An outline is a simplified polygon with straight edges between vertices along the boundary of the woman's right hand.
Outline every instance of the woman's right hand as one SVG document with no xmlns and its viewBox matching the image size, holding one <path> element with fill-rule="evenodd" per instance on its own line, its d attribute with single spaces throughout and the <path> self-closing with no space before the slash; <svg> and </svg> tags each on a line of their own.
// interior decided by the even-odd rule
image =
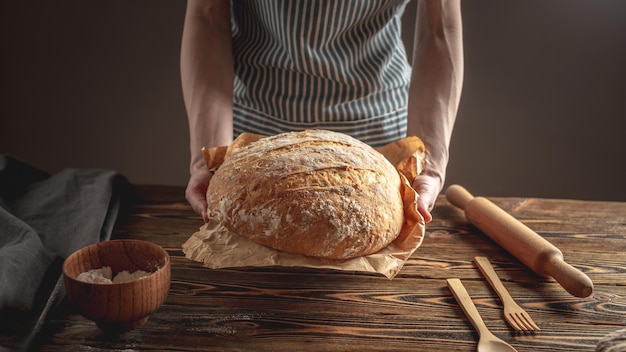
<svg viewBox="0 0 626 352">
<path fill-rule="evenodd" d="M 189 124 L 191 157 L 190 162 L 190 176 L 185 194 L 187 200 L 195 212 L 202 216 L 204 221 L 208 222 L 206 193 L 212 174 L 206 167 L 201 150 L 203 146 L 209 148 L 231 144 L 233 137 L 233 123 L 232 118 L 233 104 L 234 64 L 232 54 L 232 30 L 230 20 L 230 1 L 226 0 L 213 1 L 189 0 L 187 4 L 181 46 L 180 60 L 182 91 Z"/>
<path fill-rule="evenodd" d="M 186 198 L 192 208 L 197 214 L 202 216 L 204 223 L 208 222 L 207 205 L 206 194 L 209 183 L 214 173 L 205 168 L 202 169 L 197 169 L 193 171 L 190 177 L 185 193 Z"/>
</svg>

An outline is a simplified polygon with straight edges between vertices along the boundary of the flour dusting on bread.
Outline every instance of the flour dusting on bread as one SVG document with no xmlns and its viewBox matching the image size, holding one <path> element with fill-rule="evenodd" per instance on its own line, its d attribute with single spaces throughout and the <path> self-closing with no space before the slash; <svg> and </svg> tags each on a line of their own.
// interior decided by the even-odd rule
<svg viewBox="0 0 626 352">
<path fill-rule="evenodd" d="M 227 158 L 215 173 L 207 190 L 207 198 L 209 215 L 219 218 L 221 223 L 232 232 L 242 235 L 260 244 L 286 252 L 325 258 L 344 259 L 371 254 L 383 248 L 395 239 L 402 227 L 404 218 L 399 174 L 384 156 L 365 143 L 344 134 L 321 130 L 285 133 L 261 139 L 238 150 Z"/>
</svg>

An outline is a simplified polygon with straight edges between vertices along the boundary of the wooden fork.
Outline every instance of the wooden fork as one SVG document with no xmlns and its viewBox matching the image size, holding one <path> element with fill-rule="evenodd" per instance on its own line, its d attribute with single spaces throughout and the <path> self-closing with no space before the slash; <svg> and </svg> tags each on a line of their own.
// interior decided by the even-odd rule
<svg viewBox="0 0 626 352">
<path fill-rule="evenodd" d="M 517 331 L 538 331 L 540 329 L 524 309 L 519 306 L 510 295 L 507 289 L 506 289 L 497 275 L 492 265 L 486 257 L 475 257 L 475 262 L 480 270 L 502 301 L 504 306 L 504 316 L 506 321 Z"/>
</svg>

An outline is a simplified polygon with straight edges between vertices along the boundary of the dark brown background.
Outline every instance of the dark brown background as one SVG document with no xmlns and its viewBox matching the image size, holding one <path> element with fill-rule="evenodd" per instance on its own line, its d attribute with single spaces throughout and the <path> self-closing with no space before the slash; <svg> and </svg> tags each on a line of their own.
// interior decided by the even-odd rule
<svg viewBox="0 0 626 352">
<path fill-rule="evenodd" d="M 526 1 L 474 0 L 463 2 L 466 64 L 464 91 L 452 145 L 448 182 L 462 183 L 474 193 L 484 195 L 626 200 L 624 153 L 626 73 L 626 2 L 621 0 L 532 0 Z M 4 0 L 0 4 L 0 32 L 1 54 L 0 77 L 0 153 L 9 153 L 49 172 L 55 172 L 68 167 L 117 169 L 135 183 L 185 185 L 188 173 L 188 145 L 187 124 L 180 86 L 179 52 L 185 2 L 168 0 L 98 1 L 67 0 L 49 1 Z M 415 6 L 414 0 L 407 9 L 406 36 L 409 49 Z"/>
</svg>

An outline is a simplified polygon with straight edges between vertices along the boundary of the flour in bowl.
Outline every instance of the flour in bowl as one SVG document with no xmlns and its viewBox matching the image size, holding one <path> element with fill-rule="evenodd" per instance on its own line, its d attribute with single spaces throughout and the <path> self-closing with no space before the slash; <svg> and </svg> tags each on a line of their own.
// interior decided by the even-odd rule
<svg viewBox="0 0 626 352">
<path fill-rule="evenodd" d="M 82 273 L 78 275 L 77 280 L 88 283 L 105 284 L 114 284 L 127 282 L 140 279 L 148 276 L 151 273 L 144 271 L 140 270 L 133 272 L 126 271 L 122 271 L 113 277 L 111 267 L 105 266 L 99 269 L 93 269 Z"/>
</svg>

